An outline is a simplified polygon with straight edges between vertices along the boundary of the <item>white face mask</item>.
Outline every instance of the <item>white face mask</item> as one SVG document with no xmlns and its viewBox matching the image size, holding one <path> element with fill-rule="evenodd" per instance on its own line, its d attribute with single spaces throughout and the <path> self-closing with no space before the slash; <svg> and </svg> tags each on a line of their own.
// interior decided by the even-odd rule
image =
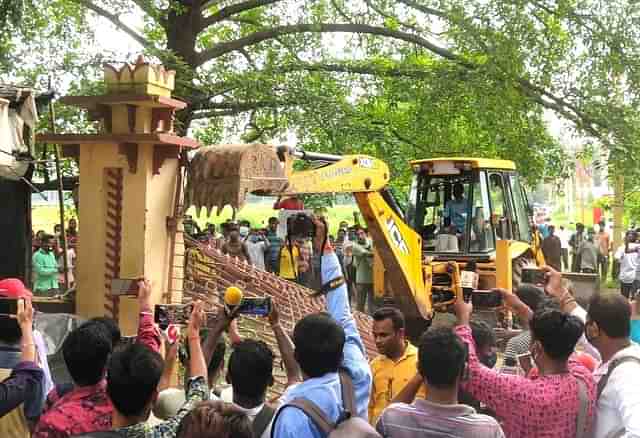
<svg viewBox="0 0 640 438">
<path fill-rule="evenodd" d="M 249 228 L 245 226 L 241 226 L 240 228 L 239 226 L 239 232 L 242 237 L 243 237 L 247 236 L 249 232 Z"/>
</svg>

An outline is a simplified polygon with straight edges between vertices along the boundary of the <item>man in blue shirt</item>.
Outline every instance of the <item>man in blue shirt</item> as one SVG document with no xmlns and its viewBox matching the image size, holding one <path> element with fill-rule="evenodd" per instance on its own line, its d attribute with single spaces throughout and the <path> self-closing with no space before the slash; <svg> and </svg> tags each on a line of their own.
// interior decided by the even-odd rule
<svg viewBox="0 0 640 438">
<path fill-rule="evenodd" d="M 455 227 L 456 233 L 464 233 L 466 228 L 466 221 L 468 213 L 469 205 L 468 199 L 464 198 L 464 186 L 460 183 L 456 183 L 453 188 L 454 199 L 450 200 L 446 203 L 444 214 L 444 218 L 450 218 L 453 226 Z"/>
<path fill-rule="evenodd" d="M 355 393 L 356 414 L 366 420 L 372 378 L 363 343 L 358 332 L 356 323 L 350 309 L 346 283 L 327 293 L 327 313 L 319 313 L 308 315 L 297 323 L 294 329 L 293 340 L 295 347 L 295 357 L 302 371 L 304 382 L 286 391 L 282 401 L 286 404 L 297 398 L 304 398 L 313 402 L 335 423 L 344 411 L 339 378 L 337 372 L 339 368 L 346 369 L 352 379 Z M 279 438 L 320 438 L 324 436 L 309 417 L 296 407 L 283 407 L 273 426 L 272 436 Z M 321 267 L 323 284 L 342 276 L 339 261 L 328 241 L 322 250 L 326 228 L 325 224 L 315 218 L 316 234 L 314 241 L 315 253 L 322 253 Z"/>
</svg>

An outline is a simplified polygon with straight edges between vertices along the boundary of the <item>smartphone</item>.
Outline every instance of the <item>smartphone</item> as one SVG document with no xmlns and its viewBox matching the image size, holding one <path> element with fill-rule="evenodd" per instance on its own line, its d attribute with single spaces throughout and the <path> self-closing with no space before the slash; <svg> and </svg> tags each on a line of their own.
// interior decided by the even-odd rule
<svg viewBox="0 0 640 438">
<path fill-rule="evenodd" d="M 171 325 L 187 325 L 193 308 L 192 304 L 156 304 L 154 312 L 154 321 L 162 330 L 166 330 Z"/>
<path fill-rule="evenodd" d="M 18 310 L 18 299 L 14 298 L 0 297 L 0 314 L 5 316 L 10 315 L 16 315 Z"/>
<path fill-rule="evenodd" d="M 115 296 L 138 296 L 138 282 L 141 280 L 139 279 L 116 278 L 111 280 L 111 294 Z"/>
<path fill-rule="evenodd" d="M 474 307 L 483 308 L 497 308 L 503 306 L 502 294 L 497 291 L 473 291 L 472 296 L 472 303 Z"/>
<path fill-rule="evenodd" d="M 520 366 L 527 375 L 533 367 L 532 357 L 530 352 L 528 352 L 523 354 L 517 355 L 518 362 Z"/>
<path fill-rule="evenodd" d="M 272 304 L 271 297 L 267 297 L 253 298 L 247 297 L 242 299 L 238 309 L 239 314 L 259 316 L 268 316 L 271 312 Z"/>
<path fill-rule="evenodd" d="M 522 283 L 537 285 L 544 285 L 546 282 L 545 272 L 538 268 L 523 268 L 521 278 Z"/>
</svg>

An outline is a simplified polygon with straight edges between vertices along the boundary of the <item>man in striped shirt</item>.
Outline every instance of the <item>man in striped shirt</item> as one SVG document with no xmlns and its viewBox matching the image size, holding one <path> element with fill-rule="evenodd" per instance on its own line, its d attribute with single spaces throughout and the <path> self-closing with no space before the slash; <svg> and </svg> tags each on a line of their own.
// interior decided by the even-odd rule
<svg viewBox="0 0 640 438">
<path fill-rule="evenodd" d="M 467 351 L 461 339 L 456 336 L 451 329 L 443 328 L 431 328 L 421 339 L 418 354 L 418 374 L 412 379 L 395 399 L 397 401 L 408 401 L 413 399 L 423 381 L 427 387 L 427 394 L 425 399 L 416 398 L 412 404 L 394 403 L 384 410 L 376 425 L 377 430 L 384 438 L 407 438 L 419 436 L 434 438 L 504 438 L 504 434 L 499 424 L 491 417 L 477 413 L 473 408 L 458 403 L 458 390 L 467 365 Z"/>
</svg>

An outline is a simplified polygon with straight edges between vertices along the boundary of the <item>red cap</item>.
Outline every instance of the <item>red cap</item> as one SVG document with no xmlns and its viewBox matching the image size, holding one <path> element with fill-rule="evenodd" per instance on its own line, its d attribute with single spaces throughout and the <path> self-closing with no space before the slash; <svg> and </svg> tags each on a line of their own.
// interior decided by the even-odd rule
<svg viewBox="0 0 640 438">
<path fill-rule="evenodd" d="M 12 278 L 8 278 L 6 279 L 0 280 L 0 295 L 11 298 L 32 298 L 32 292 L 26 288 L 24 284 L 20 279 Z"/>
</svg>

